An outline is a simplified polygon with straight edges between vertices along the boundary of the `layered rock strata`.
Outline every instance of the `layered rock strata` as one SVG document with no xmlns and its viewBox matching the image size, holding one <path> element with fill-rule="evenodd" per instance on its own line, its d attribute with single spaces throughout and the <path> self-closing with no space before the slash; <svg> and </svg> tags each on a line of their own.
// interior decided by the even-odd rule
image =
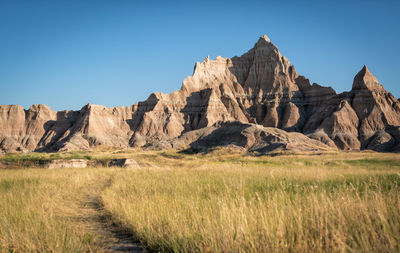
<svg viewBox="0 0 400 253">
<path fill-rule="evenodd" d="M 262 132 L 270 134 L 273 128 L 282 135 L 293 136 L 292 132 L 296 132 L 296 138 L 282 138 L 289 143 L 311 143 L 316 147 L 350 150 L 370 149 L 378 151 L 400 151 L 400 101 L 385 90 L 365 65 L 355 77 L 351 91 L 338 94 L 331 88 L 309 83 L 308 79 L 298 74 L 287 58 L 281 55 L 277 47 L 264 34 L 248 52 L 239 57 L 227 58 L 217 57 L 215 61 L 207 58 L 201 63 L 197 62 L 193 74 L 184 80 L 181 89 L 170 94 L 152 93 L 147 100 L 127 107 L 108 108 L 103 106 L 88 104 L 79 111 L 65 111 L 57 112 L 44 105 L 33 105 L 29 110 L 13 105 L 0 105 L 0 148 L 3 152 L 18 151 L 57 151 L 85 149 L 100 145 L 122 147 L 145 146 L 166 143 L 168 148 L 174 140 L 180 139 L 185 145 L 207 143 L 187 133 L 201 129 L 211 129 L 229 132 L 233 140 L 241 135 L 241 131 L 231 131 L 227 129 L 242 129 L 236 124 L 226 124 L 222 122 L 237 122 L 257 132 L 256 136 Z M 257 142 L 272 143 L 268 138 L 256 138 Z M 258 125 L 266 129 L 256 131 Z M 253 149 L 248 145 L 241 145 L 247 149 Z"/>
</svg>

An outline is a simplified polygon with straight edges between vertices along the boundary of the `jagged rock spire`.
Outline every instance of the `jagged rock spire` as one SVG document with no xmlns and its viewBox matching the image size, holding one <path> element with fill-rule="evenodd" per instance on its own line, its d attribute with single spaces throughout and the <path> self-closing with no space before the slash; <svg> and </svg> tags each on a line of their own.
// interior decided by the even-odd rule
<svg viewBox="0 0 400 253">
<path fill-rule="evenodd" d="M 266 47 L 271 47 L 276 48 L 274 44 L 272 43 L 271 42 L 269 38 L 265 33 L 264 35 L 260 37 L 255 45 L 255 48 Z"/>
<path fill-rule="evenodd" d="M 270 41 L 269 37 L 265 34 L 260 38 L 261 40 L 261 38 L 268 42 L 270 42 Z"/>
<path fill-rule="evenodd" d="M 355 77 L 353 83 L 352 90 L 361 90 L 365 89 L 372 90 L 383 90 L 383 86 L 379 83 L 376 77 L 371 73 L 366 65 L 363 66 L 363 67 L 358 73 Z"/>
</svg>

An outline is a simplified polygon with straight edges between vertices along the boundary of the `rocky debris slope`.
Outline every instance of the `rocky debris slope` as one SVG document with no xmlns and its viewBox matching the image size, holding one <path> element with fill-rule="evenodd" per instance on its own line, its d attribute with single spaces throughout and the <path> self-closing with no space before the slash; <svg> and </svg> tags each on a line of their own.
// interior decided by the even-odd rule
<svg viewBox="0 0 400 253">
<path fill-rule="evenodd" d="M 274 151 L 321 151 L 332 150 L 332 148 L 322 142 L 309 138 L 303 134 L 296 132 L 288 132 L 277 128 L 265 127 L 261 125 L 250 123 L 245 123 L 237 121 L 229 122 L 218 122 L 211 126 L 187 132 L 178 137 L 166 141 L 162 141 L 150 144 L 149 148 L 158 149 L 169 149 L 167 148 L 184 149 L 193 152 L 203 152 L 216 147 L 223 146 L 234 147 L 262 154 Z"/>
<path fill-rule="evenodd" d="M 147 100 L 128 107 L 107 108 L 103 106 L 88 104 L 79 111 L 68 111 L 56 112 L 44 105 L 33 105 L 28 111 L 19 106 L 0 105 L 0 148 L 3 152 L 18 151 L 51 151 L 85 149 L 100 145 L 123 147 L 140 146 L 152 146 L 167 147 L 172 145 L 183 146 L 190 144 L 204 146 L 210 140 L 201 139 L 195 134 L 204 131 L 228 132 L 232 139 L 241 138 L 242 132 L 238 130 L 245 126 L 255 131 L 256 139 L 268 146 L 272 143 L 269 138 L 258 138 L 258 134 L 272 133 L 272 128 L 282 136 L 298 136 L 294 139 L 312 143 L 317 146 L 349 150 L 372 149 L 378 151 L 400 151 L 400 102 L 382 87 L 365 65 L 355 77 L 351 91 L 338 94 L 331 88 L 309 83 L 308 79 L 298 74 L 287 58 L 281 55 L 277 47 L 264 34 L 248 52 L 239 57 L 227 58 L 217 57 L 215 61 L 207 57 L 202 63 L 196 63 L 193 75 L 188 77 L 183 81 L 181 89 L 170 94 L 152 93 Z M 225 124 L 220 122 L 241 122 L 241 126 Z M 290 138 L 286 137 L 279 142 L 289 144 Z M 258 125 L 269 130 L 256 130 Z M 238 145 L 248 149 L 253 149 L 248 145 Z M 218 143 L 227 143 L 222 139 L 217 139 Z"/>
</svg>

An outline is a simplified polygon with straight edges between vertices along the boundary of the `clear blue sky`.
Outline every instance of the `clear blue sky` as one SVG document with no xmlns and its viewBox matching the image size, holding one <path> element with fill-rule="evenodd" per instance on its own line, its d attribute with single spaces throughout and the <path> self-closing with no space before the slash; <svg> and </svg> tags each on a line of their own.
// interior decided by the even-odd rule
<svg viewBox="0 0 400 253">
<path fill-rule="evenodd" d="M 319 84 L 332 87 L 339 92 L 350 90 L 354 76 L 365 63 L 387 90 L 400 98 L 400 1 L 370 0 L 326 1 L 142 1 L 115 0 L 103 1 L 39 1 L 0 0 L 0 104 L 18 104 L 28 108 L 31 104 L 44 103 L 56 110 L 79 109 L 89 102 L 108 106 L 129 105 L 146 99 L 152 91 L 171 92 L 180 88 L 184 78 L 192 73 L 195 62 L 201 61 L 208 55 L 213 58 L 219 55 L 229 57 L 242 54 L 252 47 L 259 37 L 266 33 L 302 75 Z"/>
</svg>

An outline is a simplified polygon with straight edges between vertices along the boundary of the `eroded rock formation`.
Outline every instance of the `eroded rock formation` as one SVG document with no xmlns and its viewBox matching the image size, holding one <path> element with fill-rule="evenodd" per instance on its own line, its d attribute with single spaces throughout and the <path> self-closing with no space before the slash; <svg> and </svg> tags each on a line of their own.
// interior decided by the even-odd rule
<svg viewBox="0 0 400 253">
<path fill-rule="evenodd" d="M 273 133 L 279 135 L 279 146 L 288 149 L 306 147 L 305 142 L 322 149 L 327 147 L 349 150 L 372 149 L 378 151 L 400 151 L 400 101 L 387 92 L 365 65 L 355 77 L 351 91 L 338 94 L 331 88 L 309 83 L 308 79 L 298 74 L 287 58 L 281 55 L 277 47 L 265 35 L 257 41 L 254 47 L 240 57 L 227 58 L 217 57 L 215 61 L 207 58 L 201 63 L 197 62 L 193 74 L 184 80 L 181 89 L 170 94 L 154 93 L 145 101 L 126 107 L 107 108 L 103 106 L 88 104 L 79 111 L 66 111 L 56 112 L 44 105 L 33 105 L 28 111 L 19 106 L 0 105 L 0 148 L 3 152 L 18 151 L 56 151 L 86 149 L 100 145 L 123 147 L 156 145 L 165 147 L 176 146 L 205 146 L 213 136 L 209 130 L 220 134 L 216 142 L 227 143 L 230 135 L 232 139 L 246 137 L 246 143 L 254 139 L 255 144 L 237 145 L 252 151 L 261 146 L 266 150 L 271 150 L 272 139 L 268 137 Z M 253 133 L 243 136 L 242 127 Z M 204 139 L 206 132 L 212 135 Z M 229 124 L 225 122 L 237 122 Z"/>
</svg>

